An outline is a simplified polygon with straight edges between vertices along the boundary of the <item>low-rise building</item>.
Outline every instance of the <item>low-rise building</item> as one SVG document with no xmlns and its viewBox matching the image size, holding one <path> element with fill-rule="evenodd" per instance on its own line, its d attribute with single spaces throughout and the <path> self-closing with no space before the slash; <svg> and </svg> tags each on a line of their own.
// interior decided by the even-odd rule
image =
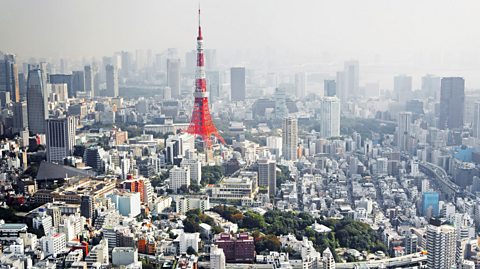
<svg viewBox="0 0 480 269">
<path fill-rule="evenodd" d="M 114 247 L 112 251 L 112 264 L 115 266 L 120 266 L 124 265 L 124 266 L 139 262 L 138 261 L 138 250 L 132 247 Z"/>
</svg>

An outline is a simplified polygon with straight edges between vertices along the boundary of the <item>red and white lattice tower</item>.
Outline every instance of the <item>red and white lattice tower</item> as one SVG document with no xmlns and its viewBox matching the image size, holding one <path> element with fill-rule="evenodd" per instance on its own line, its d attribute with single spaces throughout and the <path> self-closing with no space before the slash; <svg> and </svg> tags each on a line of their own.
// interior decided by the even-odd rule
<svg viewBox="0 0 480 269">
<path fill-rule="evenodd" d="M 214 137 L 225 144 L 224 139 L 219 134 L 214 124 L 209 110 L 208 95 L 206 87 L 205 64 L 203 46 L 203 40 L 200 22 L 200 8 L 198 11 L 199 21 L 197 43 L 197 62 L 194 97 L 194 105 L 190 124 L 186 132 L 202 138 L 203 141 L 207 148 L 210 148 L 212 144 L 212 138 Z"/>
</svg>

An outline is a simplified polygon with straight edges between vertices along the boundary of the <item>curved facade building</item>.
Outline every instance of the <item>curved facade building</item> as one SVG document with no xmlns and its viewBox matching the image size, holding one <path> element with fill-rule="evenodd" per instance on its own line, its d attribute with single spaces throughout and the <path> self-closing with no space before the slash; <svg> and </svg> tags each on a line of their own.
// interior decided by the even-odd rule
<svg viewBox="0 0 480 269">
<path fill-rule="evenodd" d="M 45 121 L 48 117 L 47 100 L 47 96 L 45 90 L 46 85 L 43 85 L 42 74 L 40 69 L 29 70 L 29 74 L 27 84 L 27 100 L 28 122 L 29 129 L 31 133 L 38 134 L 45 134 L 46 123 Z"/>
</svg>

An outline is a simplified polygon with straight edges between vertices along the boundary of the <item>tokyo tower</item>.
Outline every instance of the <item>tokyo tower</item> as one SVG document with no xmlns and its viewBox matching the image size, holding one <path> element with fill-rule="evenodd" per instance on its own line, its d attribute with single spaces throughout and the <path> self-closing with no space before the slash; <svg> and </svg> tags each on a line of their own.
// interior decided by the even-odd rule
<svg viewBox="0 0 480 269">
<path fill-rule="evenodd" d="M 208 93 L 206 88 L 205 65 L 203 46 L 203 40 L 200 22 L 200 8 L 198 11 L 199 21 L 197 41 L 197 61 L 195 82 L 194 101 L 194 105 L 190 124 L 186 132 L 194 135 L 197 137 L 201 137 L 206 147 L 211 149 L 212 143 L 212 138 L 215 137 L 220 141 L 225 144 L 224 139 L 219 134 L 214 124 L 209 110 Z"/>
</svg>

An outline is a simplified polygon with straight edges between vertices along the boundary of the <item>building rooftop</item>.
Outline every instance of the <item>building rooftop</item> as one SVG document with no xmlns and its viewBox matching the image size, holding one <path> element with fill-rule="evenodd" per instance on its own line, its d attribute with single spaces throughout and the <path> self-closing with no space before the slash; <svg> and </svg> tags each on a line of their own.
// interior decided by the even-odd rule
<svg viewBox="0 0 480 269">
<path fill-rule="evenodd" d="M 28 229 L 27 224 L 21 223 L 3 223 L 5 224 L 0 224 L 0 229 L 7 230 L 5 229 L 17 230 Z"/>
<path fill-rule="evenodd" d="M 61 179 L 73 177 L 78 177 L 82 178 L 95 176 L 95 173 L 92 171 L 85 170 L 63 165 L 56 164 L 43 161 L 40 165 L 38 171 L 36 180 L 39 181 L 44 180 Z"/>
</svg>

